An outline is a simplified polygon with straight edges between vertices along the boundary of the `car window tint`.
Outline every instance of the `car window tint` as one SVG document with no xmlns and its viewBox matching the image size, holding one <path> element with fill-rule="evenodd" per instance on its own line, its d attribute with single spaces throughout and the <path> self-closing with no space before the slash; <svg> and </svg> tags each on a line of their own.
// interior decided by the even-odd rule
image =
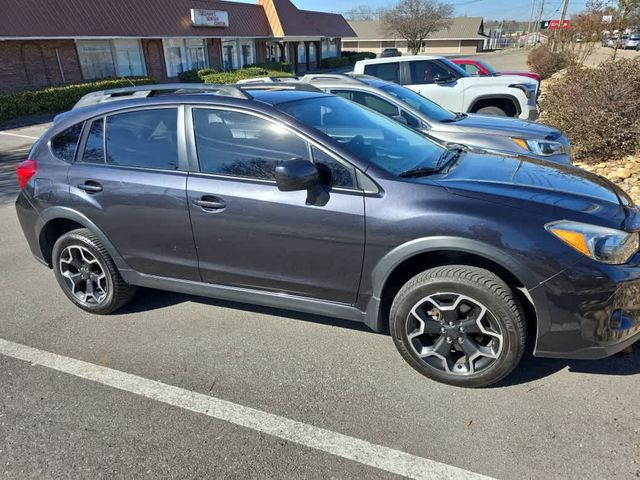
<svg viewBox="0 0 640 480">
<path fill-rule="evenodd" d="M 413 128 L 418 128 L 422 125 L 421 124 L 420 120 L 415 117 L 407 112 L 403 110 L 401 110 L 400 115 L 406 120 L 407 124 L 408 125 Z"/>
<path fill-rule="evenodd" d="M 400 80 L 399 74 L 400 70 L 399 62 L 390 62 L 388 63 L 370 64 L 365 66 L 364 71 L 365 74 L 371 75 L 387 81 L 390 81 L 398 83 Z"/>
<path fill-rule="evenodd" d="M 51 141 L 51 148 L 55 156 L 69 163 L 73 162 L 76 150 L 80 137 L 82 131 L 83 123 L 79 123 L 65 130 L 54 137 Z"/>
<path fill-rule="evenodd" d="M 410 64 L 410 72 L 411 84 L 430 84 L 435 83 L 435 79 L 438 77 L 446 78 L 451 76 L 450 72 L 442 66 L 432 61 L 412 61 Z"/>
<path fill-rule="evenodd" d="M 177 143 L 177 109 L 172 108 L 164 109 L 150 109 L 113 115 L 107 118 L 106 140 L 107 158 L 107 163 L 114 165 L 160 169 L 174 170 L 179 167 Z"/>
<path fill-rule="evenodd" d="M 392 117 L 398 115 L 398 108 L 389 102 L 375 95 L 358 91 L 332 90 L 332 93 L 365 106 L 385 115 Z"/>
<path fill-rule="evenodd" d="M 269 180 L 275 180 L 275 168 L 284 161 L 296 158 L 309 159 L 309 147 L 307 143 L 278 124 L 251 115 L 238 112 L 207 109 L 193 109 L 193 115 L 196 144 L 201 171 L 209 173 Z"/>
<path fill-rule="evenodd" d="M 323 151 L 313 146 L 312 149 L 313 161 L 316 165 L 320 174 L 320 178 L 321 184 L 334 187 L 351 188 L 356 188 L 355 169 L 342 163 Z"/>
<path fill-rule="evenodd" d="M 93 163 L 104 163 L 105 161 L 104 149 L 103 126 L 104 123 L 102 118 L 96 119 L 92 122 L 88 133 L 82 158 L 82 162 Z"/>
</svg>

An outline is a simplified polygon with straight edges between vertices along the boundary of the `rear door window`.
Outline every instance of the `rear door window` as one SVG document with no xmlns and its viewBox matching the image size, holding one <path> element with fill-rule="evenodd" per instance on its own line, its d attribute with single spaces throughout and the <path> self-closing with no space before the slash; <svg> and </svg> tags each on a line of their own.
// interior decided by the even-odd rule
<svg viewBox="0 0 640 480">
<path fill-rule="evenodd" d="M 389 62 L 387 63 L 382 63 L 365 65 L 364 72 L 366 74 L 374 76 L 384 80 L 399 83 L 400 79 L 400 62 Z"/>
<path fill-rule="evenodd" d="M 337 90 L 333 90 L 330 92 L 337 95 L 360 104 L 372 109 L 386 116 L 392 117 L 399 115 L 399 109 L 391 103 L 384 99 L 372 94 L 359 91 Z"/>
<path fill-rule="evenodd" d="M 82 131 L 83 123 L 79 123 L 65 130 L 54 137 L 51 141 L 51 150 L 56 157 L 69 163 L 73 162 Z"/>
<path fill-rule="evenodd" d="M 112 115 L 107 117 L 106 142 L 107 163 L 113 165 L 168 170 L 175 170 L 179 168 L 177 137 L 177 108 L 162 108 L 160 109 L 149 109 Z"/>
</svg>

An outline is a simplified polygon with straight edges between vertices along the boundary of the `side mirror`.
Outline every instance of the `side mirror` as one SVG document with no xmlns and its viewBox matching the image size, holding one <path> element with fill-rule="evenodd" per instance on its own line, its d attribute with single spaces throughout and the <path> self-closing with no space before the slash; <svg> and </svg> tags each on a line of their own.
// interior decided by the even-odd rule
<svg viewBox="0 0 640 480">
<path fill-rule="evenodd" d="M 434 82 L 437 84 L 447 84 L 452 82 L 456 79 L 451 75 L 446 75 L 440 76 L 442 75 L 438 75 L 434 77 Z"/>
<path fill-rule="evenodd" d="M 283 163 L 275 168 L 275 177 L 277 186 L 280 191 L 297 191 L 314 189 L 318 185 L 320 180 L 318 171 L 315 165 L 310 161 L 299 158 L 294 158 Z"/>
</svg>

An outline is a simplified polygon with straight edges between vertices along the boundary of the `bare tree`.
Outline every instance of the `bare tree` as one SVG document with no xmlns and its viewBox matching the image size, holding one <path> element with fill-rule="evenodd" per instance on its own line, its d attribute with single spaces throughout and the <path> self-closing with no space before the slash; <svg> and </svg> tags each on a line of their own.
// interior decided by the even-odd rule
<svg viewBox="0 0 640 480">
<path fill-rule="evenodd" d="M 355 7 L 347 11 L 343 14 L 346 19 L 354 21 L 367 20 L 374 20 L 378 18 L 378 11 L 374 10 L 369 5 L 363 4 Z"/>
<path fill-rule="evenodd" d="M 380 17 L 383 27 L 388 34 L 405 39 L 409 50 L 415 55 L 419 52 L 425 39 L 432 33 L 450 26 L 453 6 L 433 0 L 400 0 L 395 6 L 390 8 L 381 10 Z"/>
</svg>

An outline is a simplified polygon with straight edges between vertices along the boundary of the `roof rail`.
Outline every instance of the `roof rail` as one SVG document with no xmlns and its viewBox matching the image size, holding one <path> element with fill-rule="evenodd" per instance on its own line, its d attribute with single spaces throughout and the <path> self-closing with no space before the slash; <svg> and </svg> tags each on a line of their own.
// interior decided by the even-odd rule
<svg viewBox="0 0 640 480">
<path fill-rule="evenodd" d="M 114 101 L 165 95 L 195 94 L 208 93 L 237 98 L 250 99 L 252 98 L 249 94 L 232 85 L 208 84 L 180 83 L 164 84 L 144 85 L 97 91 L 85 95 L 74 105 L 73 109 Z"/>
<path fill-rule="evenodd" d="M 324 74 L 307 74 L 300 78 L 301 82 L 313 83 L 315 81 L 336 81 L 342 83 L 356 83 L 358 84 L 365 83 L 360 80 L 354 75 L 347 74 L 341 73 L 326 73 Z"/>
<path fill-rule="evenodd" d="M 245 94 L 247 90 L 258 90 L 281 91 L 288 91 L 293 90 L 298 91 L 319 92 L 323 92 L 315 86 L 309 84 L 296 81 L 297 82 L 248 82 L 234 85 Z"/>
<path fill-rule="evenodd" d="M 296 77 L 281 77 L 265 76 L 263 77 L 254 77 L 240 80 L 235 84 L 263 83 L 294 83 L 300 80 Z"/>
</svg>

